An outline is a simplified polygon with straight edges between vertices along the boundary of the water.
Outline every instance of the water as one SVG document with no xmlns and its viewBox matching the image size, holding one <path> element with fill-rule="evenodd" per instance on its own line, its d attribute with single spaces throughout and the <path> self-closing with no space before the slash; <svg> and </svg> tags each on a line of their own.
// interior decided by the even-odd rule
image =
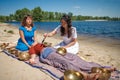
<svg viewBox="0 0 120 80">
<path fill-rule="evenodd" d="M 120 21 L 74 21 L 73 20 L 72 25 L 77 28 L 77 33 L 81 35 L 98 36 L 96 37 L 107 37 L 116 39 L 120 39 Z M 35 26 L 40 30 L 48 31 L 48 32 L 53 30 L 55 28 L 61 23 L 58 22 L 34 22 Z M 20 22 L 7 22 L 13 25 L 18 27 L 20 26 Z"/>
</svg>

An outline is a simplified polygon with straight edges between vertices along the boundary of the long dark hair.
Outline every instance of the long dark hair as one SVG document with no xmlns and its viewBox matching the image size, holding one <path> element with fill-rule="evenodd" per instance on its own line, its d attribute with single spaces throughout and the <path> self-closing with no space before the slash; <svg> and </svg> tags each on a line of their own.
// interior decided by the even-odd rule
<svg viewBox="0 0 120 80">
<path fill-rule="evenodd" d="M 67 30 L 68 36 L 68 38 L 71 37 L 72 33 L 72 28 L 71 30 L 72 25 L 70 16 L 67 15 L 63 15 L 60 21 L 63 19 L 64 20 L 67 22 L 67 26 L 68 30 L 67 28 L 68 32 Z M 67 33 L 65 33 L 65 28 L 61 26 L 60 31 L 61 32 L 61 36 L 63 36 Z"/>
<path fill-rule="evenodd" d="M 25 15 L 21 23 L 22 26 L 27 26 L 26 20 L 28 17 L 32 19 L 32 16 L 30 15 Z M 33 20 L 30 26 L 33 27 Z"/>
</svg>

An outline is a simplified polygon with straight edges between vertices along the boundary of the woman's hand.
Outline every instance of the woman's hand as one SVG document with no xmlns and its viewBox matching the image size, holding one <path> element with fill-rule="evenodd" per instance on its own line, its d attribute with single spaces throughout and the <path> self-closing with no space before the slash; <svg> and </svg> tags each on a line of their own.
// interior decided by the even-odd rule
<svg viewBox="0 0 120 80">
<path fill-rule="evenodd" d="M 48 35 L 48 33 L 44 33 L 44 35 L 42 36 L 47 37 Z"/>
<path fill-rule="evenodd" d="M 29 50 L 31 47 L 32 46 L 28 46 Z"/>
</svg>

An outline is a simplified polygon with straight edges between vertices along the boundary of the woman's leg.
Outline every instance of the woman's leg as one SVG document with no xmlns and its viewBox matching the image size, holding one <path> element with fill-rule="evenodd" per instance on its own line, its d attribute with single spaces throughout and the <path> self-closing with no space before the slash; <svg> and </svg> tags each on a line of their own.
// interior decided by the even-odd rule
<svg viewBox="0 0 120 80">
<path fill-rule="evenodd" d="M 40 53 L 40 52 L 44 47 L 44 45 L 39 43 L 34 46 L 32 46 L 29 50 L 29 54 L 30 52 L 31 57 L 29 61 L 32 65 L 33 64 L 35 63 L 35 59 L 38 53 L 39 55 Z"/>
<path fill-rule="evenodd" d="M 32 54 L 30 59 L 29 60 L 30 64 L 35 64 L 35 62 L 36 54 Z"/>
<path fill-rule="evenodd" d="M 29 55 L 30 53 L 31 57 L 29 60 L 29 63 L 32 64 L 36 63 L 35 62 L 36 53 L 33 45 L 29 50 Z"/>
</svg>

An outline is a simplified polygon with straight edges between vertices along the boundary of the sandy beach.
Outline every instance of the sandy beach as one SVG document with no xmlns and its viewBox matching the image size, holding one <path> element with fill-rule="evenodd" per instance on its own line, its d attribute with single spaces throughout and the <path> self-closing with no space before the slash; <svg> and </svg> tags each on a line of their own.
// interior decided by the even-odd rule
<svg viewBox="0 0 120 80">
<path fill-rule="evenodd" d="M 118 69 L 120 70 L 120 57 L 119 59 L 120 53 L 120 40 L 104 38 L 97 37 L 85 36 L 80 35 L 78 38 L 78 41 L 80 46 L 79 53 L 77 55 L 87 61 L 99 63 L 99 64 L 109 66 L 113 65 Z M 54 80 L 50 76 L 43 72 L 38 69 L 32 67 L 26 64 L 21 61 L 20 61 L 8 56 L 2 52 L 0 52 L 0 79 L 3 80 Z M 10 46 L 15 46 L 19 37 L 19 33 L 18 28 L 9 24 L 4 23 L 0 23 L 0 44 L 4 42 L 6 43 L 9 42 L 10 44 Z M 56 37 L 49 37 L 44 41 L 48 42 L 52 41 L 52 45 L 54 45 L 60 42 L 61 40 L 60 38 Z M 41 42 L 43 38 L 43 32 L 45 31 L 38 31 L 37 35 L 38 41 L 39 42 Z"/>
</svg>

